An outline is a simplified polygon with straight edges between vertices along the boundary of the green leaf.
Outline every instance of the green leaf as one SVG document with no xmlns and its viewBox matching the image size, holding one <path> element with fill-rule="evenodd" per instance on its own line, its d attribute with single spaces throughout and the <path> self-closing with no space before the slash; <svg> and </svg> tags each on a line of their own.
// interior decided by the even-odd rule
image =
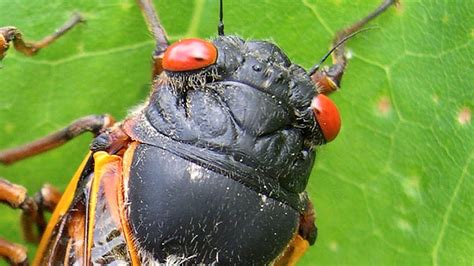
<svg viewBox="0 0 474 266">
<path fill-rule="evenodd" d="M 389 10 L 370 24 L 378 27 L 351 40 L 346 46 L 352 56 L 342 83 L 342 89 L 331 97 L 339 105 L 344 127 L 335 141 L 318 149 L 318 156 L 308 189 L 316 209 L 319 238 L 302 260 L 300 265 L 471 265 L 474 260 L 473 184 L 474 134 L 471 115 L 474 105 L 473 24 L 473 1 L 423 1 L 401 0 L 400 6 Z M 142 102 L 147 97 L 150 81 L 150 57 L 154 43 L 133 0 L 83 1 L 0 1 L 0 26 L 16 25 L 29 40 L 38 40 L 47 35 L 69 18 L 75 10 L 86 16 L 87 23 L 79 26 L 33 58 L 28 58 L 12 50 L 1 63 L 0 77 L 0 148 L 11 147 L 34 139 L 60 128 L 75 119 L 88 114 L 110 113 L 119 119 L 124 118 L 128 109 Z M 246 0 L 225 2 L 226 34 L 237 34 L 245 38 L 272 40 L 280 46 L 294 62 L 309 68 L 328 50 L 335 32 L 367 14 L 378 5 L 379 0 L 257 1 Z M 0 166 L 0 175 L 25 186 L 34 194 L 45 181 L 63 189 L 88 150 L 89 136 L 83 136 L 58 149 L 7 167 Z M 155 1 L 161 19 L 172 41 L 185 37 L 211 37 L 216 35 L 218 1 L 160 1 Z M 1 205 L 0 237 L 25 244 L 20 236 L 19 213 Z M 31 257 L 35 246 L 29 245 Z"/>
</svg>

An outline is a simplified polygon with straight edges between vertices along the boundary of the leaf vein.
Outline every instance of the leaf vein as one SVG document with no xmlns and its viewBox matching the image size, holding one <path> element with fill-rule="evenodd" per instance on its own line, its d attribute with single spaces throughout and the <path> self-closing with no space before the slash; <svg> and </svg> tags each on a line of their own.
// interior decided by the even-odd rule
<svg viewBox="0 0 474 266">
<path fill-rule="evenodd" d="M 444 214 L 442 223 L 441 228 L 431 254 L 432 259 L 432 263 L 434 266 L 438 266 L 438 261 L 439 251 L 445 235 L 449 220 L 453 207 L 455 201 L 464 182 L 465 177 L 468 173 L 468 169 L 474 157 L 474 153 L 471 153 L 463 169 L 460 177 L 457 182 L 456 186 L 453 192 L 449 203 Z"/>
<path fill-rule="evenodd" d="M 314 5 L 309 4 L 307 0 L 302 0 L 303 4 L 311 10 L 317 19 L 324 28 L 330 35 L 334 36 L 335 34 L 335 33 L 328 25 L 325 21 L 320 15 L 318 11 Z"/>
</svg>

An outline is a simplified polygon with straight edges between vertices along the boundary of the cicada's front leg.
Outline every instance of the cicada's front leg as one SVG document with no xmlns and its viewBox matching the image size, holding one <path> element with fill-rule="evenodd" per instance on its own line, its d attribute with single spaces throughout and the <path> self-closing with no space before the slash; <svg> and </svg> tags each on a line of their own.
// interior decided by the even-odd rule
<svg viewBox="0 0 474 266">
<path fill-rule="evenodd" d="M 68 126 L 49 135 L 26 144 L 20 146 L 2 150 L 0 150 L 0 164 L 10 164 L 23 159 L 42 153 L 60 146 L 85 132 L 91 132 L 95 135 L 97 135 L 107 128 L 112 126 L 115 121 L 110 115 L 89 115 L 81 118 L 73 122 Z"/>
<path fill-rule="evenodd" d="M 23 39 L 23 35 L 16 27 L 10 26 L 4 27 L 0 27 L 0 61 L 4 58 L 8 49 L 9 49 L 10 43 L 12 43 L 14 48 L 18 51 L 28 56 L 32 56 L 36 54 L 39 50 L 47 46 L 56 40 L 61 36 L 70 30 L 76 25 L 84 20 L 79 14 L 75 13 L 70 20 L 69 20 L 58 29 L 51 34 L 45 37 L 41 40 L 36 42 L 27 42 Z"/>
<path fill-rule="evenodd" d="M 338 46 L 332 55 L 333 59 L 333 65 L 319 69 L 310 71 L 311 76 L 313 80 L 318 86 L 318 92 L 326 95 L 338 89 L 347 64 L 347 59 L 345 53 L 345 45 L 343 40 L 354 34 L 370 21 L 384 12 L 389 7 L 397 2 L 397 0 L 385 0 L 378 8 L 362 19 L 354 24 L 337 32 L 333 42 L 333 47 Z"/>
<path fill-rule="evenodd" d="M 153 64 L 152 77 L 153 79 L 159 75 L 160 75 L 163 70 L 162 63 L 164 53 L 169 46 L 169 42 L 165 31 L 160 22 L 151 0 L 136 0 L 141 10 L 147 24 L 149 30 L 152 34 L 156 42 L 155 49 L 152 56 Z"/>
</svg>

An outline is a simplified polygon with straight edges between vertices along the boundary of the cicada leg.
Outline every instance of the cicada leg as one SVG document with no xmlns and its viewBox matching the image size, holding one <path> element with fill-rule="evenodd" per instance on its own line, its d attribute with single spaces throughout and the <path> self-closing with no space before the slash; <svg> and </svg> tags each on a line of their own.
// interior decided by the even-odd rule
<svg viewBox="0 0 474 266">
<path fill-rule="evenodd" d="M 59 190 L 48 184 L 45 184 L 38 193 L 37 192 L 33 199 L 36 204 L 37 208 L 36 214 L 27 211 L 23 211 L 21 217 L 21 225 L 24 239 L 30 242 L 38 242 L 41 238 L 46 228 L 47 224 L 44 214 L 45 211 L 52 213 L 61 198 L 62 194 Z M 37 234 L 34 231 L 35 224 L 37 229 Z"/>
<path fill-rule="evenodd" d="M 102 130 L 111 126 L 114 124 L 114 119 L 109 115 L 91 115 L 89 116 L 83 117 L 73 122 L 68 126 L 56 132 L 32 142 L 24 144 L 20 146 L 0 151 L 0 163 L 5 164 L 10 164 L 23 159 L 42 153 L 60 146 L 77 136 L 85 132 L 91 132 L 95 135 L 98 135 Z"/>
<path fill-rule="evenodd" d="M 36 54 L 39 50 L 47 46 L 56 40 L 79 23 L 85 20 L 77 13 L 75 13 L 70 20 L 65 23 L 58 29 L 51 34 L 45 37 L 41 40 L 36 42 L 25 42 L 22 34 L 17 28 L 12 26 L 4 27 L 0 27 L 0 61 L 4 58 L 9 47 L 9 43 L 12 42 L 16 50 L 28 56 L 32 56 Z"/>
<path fill-rule="evenodd" d="M 0 239 L 0 257 L 2 257 L 6 259 L 11 265 L 19 266 L 20 265 L 28 265 L 28 261 L 27 252 L 26 248 L 20 245 L 13 243 L 12 243 L 1 238 Z"/>
<path fill-rule="evenodd" d="M 153 62 L 153 70 L 152 77 L 153 79 L 159 75 L 163 70 L 162 63 L 163 55 L 169 45 L 169 42 L 165 31 L 160 22 L 151 0 L 136 0 L 141 10 L 147 24 L 149 30 L 152 34 L 156 42 L 156 46 L 152 56 Z"/>
<path fill-rule="evenodd" d="M 0 202 L 10 205 L 13 209 L 21 209 L 23 212 L 21 218 L 22 231 L 26 240 L 32 242 L 37 242 L 41 237 L 46 227 L 46 221 L 44 217 L 44 211 L 52 212 L 58 203 L 61 197 L 61 193 L 49 185 L 44 185 L 38 194 L 33 198 L 29 197 L 25 188 L 0 178 Z M 0 151 L 0 163 L 5 164 L 9 164 L 47 151 L 55 148 L 65 143 L 75 137 L 85 132 L 91 132 L 96 136 L 103 132 L 114 124 L 114 119 L 108 115 L 91 115 L 79 119 L 73 122 L 68 126 L 47 136 L 21 146 Z M 28 265 L 26 251 L 25 247 L 0 239 L 0 256 L 5 258 L 13 265 Z M 33 232 L 36 225 L 38 233 Z"/>
<path fill-rule="evenodd" d="M 333 65 L 319 69 L 311 76 L 313 80 L 318 86 L 318 92 L 326 95 L 338 89 L 347 64 L 347 59 L 345 53 L 345 44 L 341 43 L 332 55 L 333 61 Z M 382 13 L 389 7 L 397 2 L 397 0 L 384 0 L 384 2 L 376 9 L 364 18 L 352 25 L 337 32 L 335 37 L 332 43 L 333 47 L 340 43 L 344 39 L 360 30 L 365 25 L 370 21 L 378 16 Z"/>
<path fill-rule="evenodd" d="M 0 178 L 0 202 L 6 204 L 15 209 L 22 209 L 21 226 L 24 238 L 30 242 L 38 242 L 42 235 L 46 226 L 46 222 L 44 216 L 44 211 L 52 212 L 57 204 L 61 196 L 61 193 L 50 185 L 44 185 L 34 198 L 29 197 L 27 194 L 27 190 L 22 186 L 11 183 L 4 179 Z M 12 243 L 6 240 L 0 238 L 0 257 L 2 257 L 9 261 L 11 265 L 28 265 L 27 252 L 26 248 L 18 244 Z M 35 225 L 37 228 L 37 233 L 34 232 Z"/>
<path fill-rule="evenodd" d="M 26 188 L 22 186 L 11 183 L 4 179 L 0 178 L 0 202 L 8 205 L 14 209 L 22 209 L 21 225 L 24 238 L 28 241 L 35 243 L 39 241 L 46 226 L 46 221 L 44 217 L 44 211 L 52 212 L 59 201 L 61 194 L 57 189 L 49 185 L 44 185 L 42 189 L 33 198 L 28 196 Z M 37 232 L 32 228 L 37 227 Z"/>
</svg>

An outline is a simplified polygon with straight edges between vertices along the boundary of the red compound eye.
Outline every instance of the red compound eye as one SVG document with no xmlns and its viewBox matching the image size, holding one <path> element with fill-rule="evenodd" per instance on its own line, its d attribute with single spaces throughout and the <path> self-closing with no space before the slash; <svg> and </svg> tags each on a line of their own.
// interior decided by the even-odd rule
<svg viewBox="0 0 474 266">
<path fill-rule="evenodd" d="M 326 96 L 322 94 L 320 94 L 314 98 L 311 105 L 311 107 L 322 130 L 325 140 L 329 142 L 335 139 L 339 132 L 341 127 L 341 121 L 340 117 L 339 112 L 335 104 Z"/>
<path fill-rule="evenodd" d="M 163 58 L 163 69 L 169 71 L 186 71 L 197 70 L 206 67 L 215 63 L 217 59 L 217 48 L 210 42 L 199 39 L 186 39 L 173 44 L 167 48 Z"/>
</svg>

